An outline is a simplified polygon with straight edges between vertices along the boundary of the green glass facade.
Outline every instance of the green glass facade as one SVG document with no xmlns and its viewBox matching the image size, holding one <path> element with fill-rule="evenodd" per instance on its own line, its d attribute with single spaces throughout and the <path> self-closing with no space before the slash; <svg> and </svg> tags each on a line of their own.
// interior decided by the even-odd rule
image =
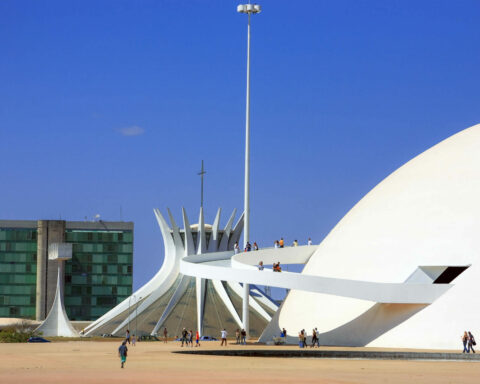
<svg viewBox="0 0 480 384">
<path fill-rule="evenodd" d="M 37 232 L 36 228 L 0 228 L 0 317 L 11 317 L 34 318 L 36 309 L 36 267 L 37 245 Z"/>
<path fill-rule="evenodd" d="M 72 260 L 66 263 L 65 274 L 65 303 L 67 314 L 70 320 L 90 320 L 98 318 L 114 306 L 130 296 L 132 292 L 133 232 L 125 231 L 105 231 L 67 230 L 65 241 L 73 244 L 73 251 Z"/>
<path fill-rule="evenodd" d="M 72 259 L 65 263 L 65 306 L 69 320 L 86 321 L 95 320 L 132 294 L 133 258 L 133 223 L 110 223 L 66 222 L 64 241 L 73 245 Z M 37 255 L 40 238 L 36 221 L 0 221 L 0 317 L 14 317 L 36 319 L 37 284 Z M 55 281 L 52 290 L 48 289 L 54 296 L 55 288 Z M 18 222 L 20 227 L 14 227 Z"/>
</svg>

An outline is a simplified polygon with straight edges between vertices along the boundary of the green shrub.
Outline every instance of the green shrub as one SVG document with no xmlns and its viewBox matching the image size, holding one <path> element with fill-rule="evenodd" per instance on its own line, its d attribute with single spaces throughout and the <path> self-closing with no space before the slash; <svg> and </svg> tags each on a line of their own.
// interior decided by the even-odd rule
<svg viewBox="0 0 480 384">
<path fill-rule="evenodd" d="M 34 332 L 30 330 L 26 330 L 18 331 L 17 329 L 13 328 L 6 328 L 2 330 L 0 330 L 0 343 L 23 343 L 27 341 L 30 337 L 34 336 Z"/>
</svg>

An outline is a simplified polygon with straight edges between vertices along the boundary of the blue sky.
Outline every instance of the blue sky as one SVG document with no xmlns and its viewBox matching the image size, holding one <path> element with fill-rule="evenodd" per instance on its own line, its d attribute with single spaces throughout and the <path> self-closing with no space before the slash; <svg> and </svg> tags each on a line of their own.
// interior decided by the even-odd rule
<svg viewBox="0 0 480 384">
<path fill-rule="evenodd" d="M 185 206 L 193 222 L 198 216 L 200 194 L 198 172 L 202 158 L 206 164 L 205 205 L 207 220 L 211 222 L 218 206 L 223 207 L 223 224 L 233 208 L 243 208 L 246 17 L 236 13 L 236 1 L 26 1 L 0 1 L 0 219 L 54 219 L 81 220 L 99 213 L 104 220 L 119 220 L 121 206 L 124 220 L 135 221 L 134 287 L 144 284 L 161 265 L 163 257 L 162 240 L 151 209 L 170 207 L 180 222 L 180 207 Z M 252 239 L 269 246 L 282 235 L 289 244 L 296 238 L 303 244 L 310 235 L 317 244 L 356 202 L 387 175 L 414 156 L 452 134 L 480 122 L 480 28 L 480 1 L 282 1 L 264 0 L 262 13 L 252 18 Z"/>
</svg>

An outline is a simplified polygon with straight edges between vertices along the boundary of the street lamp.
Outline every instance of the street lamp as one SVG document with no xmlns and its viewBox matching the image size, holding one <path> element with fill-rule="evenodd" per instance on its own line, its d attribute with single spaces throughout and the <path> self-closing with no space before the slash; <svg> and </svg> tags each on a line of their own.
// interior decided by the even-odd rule
<svg viewBox="0 0 480 384">
<path fill-rule="evenodd" d="M 248 4 L 241 4 L 237 6 L 237 12 L 246 14 L 248 15 L 247 50 L 247 64 L 246 87 L 246 130 L 245 153 L 245 171 L 244 224 L 244 247 L 245 249 L 248 242 L 249 242 L 250 222 L 250 203 L 249 199 L 250 173 L 250 51 L 251 29 L 251 15 L 261 13 L 261 6 L 257 4 Z M 248 314 L 249 304 L 249 285 L 244 282 L 243 287 L 242 318 L 243 325 L 248 337 L 249 331 L 249 318 Z"/>
<path fill-rule="evenodd" d="M 137 322 L 137 317 L 138 303 L 142 298 L 143 297 L 139 297 L 136 301 L 135 314 L 135 335 L 138 341 L 139 335 L 138 336 Z"/>
<path fill-rule="evenodd" d="M 135 295 L 131 295 L 129 298 L 128 313 L 128 329 L 130 333 L 130 321 L 131 313 L 130 306 L 131 308 L 130 304 L 130 300 L 132 299 L 132 296 L 135 300 L 136 302 L 136 297 Z"/>
</svg>

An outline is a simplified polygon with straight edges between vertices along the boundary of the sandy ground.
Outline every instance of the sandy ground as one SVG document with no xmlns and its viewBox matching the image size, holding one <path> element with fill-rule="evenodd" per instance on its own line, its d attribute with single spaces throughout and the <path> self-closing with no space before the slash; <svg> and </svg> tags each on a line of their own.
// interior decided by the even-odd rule
<svg viewBox="0 0 480 384">
<path fill-rule="evenodd" d="M 181 349 L 178 343 L 145 342 L 137 343 L 137 347 L 130 347 L 126 367 L 122 369 L 117 355 L 118 341 L 71 341 L 40 344 L 0 344 L 0 383 L 60 383 L 64 384 L 93 383 L 263 383 L 400 383 L 480 383 L 480 362 L 389 361 L 375 360 L 343 360 L 308 358 L 275 358 L 186 355 L 170 353 Z M 204 342 L 200 348 L 216 349 L 220 348 L 218 342 Z M 293 348 L 250 345 L 248 348 Z M 247 347 L 230 345 L 226 348 L 245 348 Z"/>
</svg>

